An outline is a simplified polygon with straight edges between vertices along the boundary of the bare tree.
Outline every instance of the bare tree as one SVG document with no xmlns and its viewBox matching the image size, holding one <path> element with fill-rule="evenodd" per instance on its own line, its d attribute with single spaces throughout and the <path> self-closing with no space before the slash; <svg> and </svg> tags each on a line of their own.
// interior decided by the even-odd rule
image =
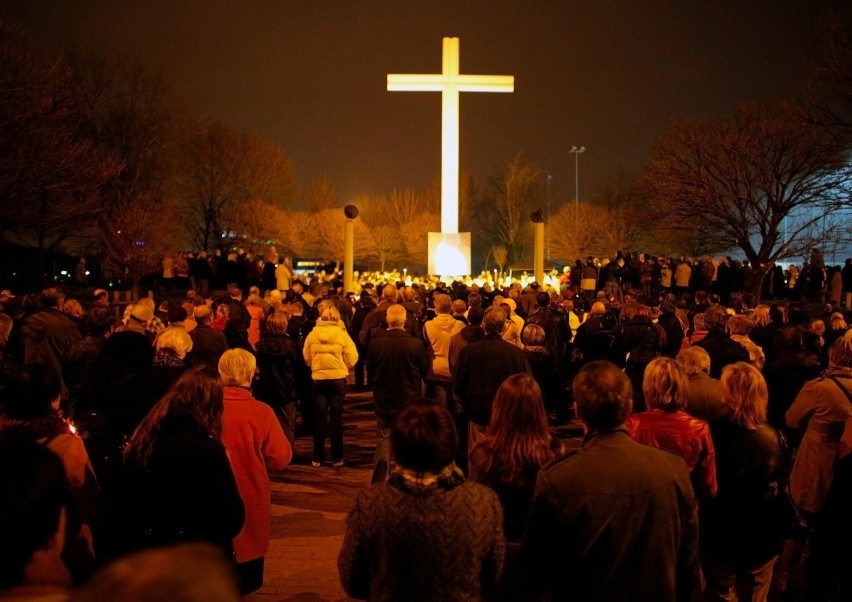
<svg viewBox="0 0 852 602">
<path fill-rule="evenodd" d="M 380 271 L 385 271 L 388 262 L 397 263 L 400 257 L 403 247 L 400 230 L 394 228 L 389 226 L 379 226 L 370 229 L 371 235 L 375 244 L 376 254 Z"/>
<path fill-rule="evenodd" d="M 491 246 L 491 255 L 498 270 L 501 274 L 504 272 L 508 257 L 508 249 L 503 245 Z"/>
<path fill-rule="evenodd" d="M 477 209 L 480 216 L 480 227 L 489 233 L 492 238 L 507 247 L 509 254 L 508 263 L 522 260 L 532 240 L 532 229 L 529 217 L 541 197 L 541 171 L 536 167 L 522 162 L 522 156 L 519 154 L 507 162 L 503 173 L 492 178 L 490 182 L 490 190 L 479 200 Z"/>
<path fill-rule="evenodd" d="M 60 62 L 42 63 L 27 49 L 22 36 L 5 24 L 0 23 L 0 236 L 35 244 L 39 251 L 39 275 L 43 270 L 43 251 L 48 248 L 56 248 L 69 239 L 90 233 L 88 226 L 99 212 L 98 188 L 120 170 L 121 162 L 102 149 L 86 127 L 90 119 L 90 105 L 86 90 L 69 67 Z"/>
<path fill-rule="evenodd" d="M 403 242 L 405 250 L 405 256 L 409 269 L 425 273 L 427 267 L 428 249 L 428 233 L 440 231 L 440 216 L 437 212 L 420 214 L 404 225 L 403 231 L 405 234 Z"/>
<path fill-rule="evenodd" d="M 139 62 L 122 57 L 106 57 L 94 54 L 70 54 L 69 59 L 75 66 L 79 77 L 88 90 L 92 111 L 91 132 L 100 145 L 121 160 L 122 169 L 99 188 L 100 205 L 96 224 L 105 267 L 128 274 L 135 288 L 143 275 L 156 269 L 163 250 L 184 247 L 187 242 L 183 235 L 182 220 L 176 216 L 174 188 L 177 161 L 176 157 L 180 112 L 169 93 L 169 87 L 162 74 Z"/>
<path fill-rule="evenodd" d="M 345 217 L 342 210 L 325 210 L 313 215 L 314 225 L 306 235 L 311 236 L 307 246 L 307 250 L 328 261 L 342 261 L 344 255 L 345 233 Z M 354 224 L 354 251 L 357 261 L 372 261 L 376 256 L 376 245 L 372 237 L 370 230 L 361 219 L 355 219 Z"/>
<path fill-rule="evenodd" d="M 282 210 L 264 201 L 254 199 L 239 202 L 228 208 L 223 214 L 223 222 L 228 224 L 234 234 L 239 238 L 240 246 L 246 248 L 249 253 L 254 254 L 272 244 L 276 244 L 281 231 Z"/>
<path fill-rule="evenodd" d="M 295 194 L 295 173 L 292 161 L 278 145 L 270 141 L 258 138 L 249 133 L 237 133 L 218 121 L 206 120 L 195 124 L 189 128 L 182 146 L 182 163 L 178 181 L 178 190 L 187 203 L 187 213 L 195 244 L 202 248 L 208 248 L 217 242 L 222 232 L 233 230 L 235 225 L 228 223 L 227 216 L 234 215 L 240 204 L 250 199 L 259 200 L 283 209 L 291 205 Z"/>
<path fill-rule="evenodd" d="M 170 198 L 162 199 L 136 195 L 133 202 L 124 204 L 110 216 L 109 223 L 114 230 L 101 232 L 100 241 L 104 254 L 105 268 L 115 273 L 121 274 L 131 282 L 134 289 L 138 289 L 140 280 L 158 269 L 164 250 L 181 246 L 175 242 L 181 240 L 184 233 L 181 226 L 180 213 L 174 200 Z"/>
<path fill-rule="evenodd" d="M 651 199 L 655 208 L 677 227 L 686 223 L 699 228 L 708 244 L 720 249 L 739 247 L 756 270 L 755 292 L 759 292 L 763 278 L 772 263 L 783 258 L 805 255 L 838 233 L 835 222 L 841 217 L 839 210 L 849 197 L 851 172 L 843 149 L 832 136 L 808 123 L 801 112 L 788 104 L 779 103 L 765 106 L 743 105 L 734 117 L 711 123 L 681 121 L 672 125 L 668 132 L 652 149 L 652 160 L 640 184 Z"/>
<path fill-rule="evenodd" d="M 566 204 L 561 207 L 552 215 L 550 225 L 552 229 L 551 242 L 551 251 L 554 256 L 563 258 L 565 263 L 571 263 L 575 260 L 590 255 L 599 255 L 600 250 L 603 246 L 598 239 L 597 225 L 600 218 L 600 214 L 609 210 L 603 207 L 594 207 L 585 201 L 578 204 Z"/>
<path fill-rule="evenodd" d="M 327 175 L 323 175 L 321 179 L 313 182 L 308 190 L 306 198 L 306 207 L 309 212 L 318 212 L 327 209 L 332 209 L 339 206 L 339 203 L 336 190 L 331 180 Z"/>
<path fill-rule="evenodd" d="M 844 15 L 835 15 L 828 28 L 825 38 L 824 52 L 820 61 L 813 66 L 806 98 L 808 114 L 813 123 L 848 140 L 852 137 L 852 25 L 849 20 L 852 15 L 848 9 Z"/>
</svg>

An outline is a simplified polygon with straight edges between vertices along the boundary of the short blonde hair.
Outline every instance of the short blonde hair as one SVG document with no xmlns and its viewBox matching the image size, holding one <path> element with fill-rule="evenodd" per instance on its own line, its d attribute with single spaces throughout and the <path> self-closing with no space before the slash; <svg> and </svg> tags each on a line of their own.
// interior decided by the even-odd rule
<svg viewBox="0 0 852 602">
<path fill-rule="evenodd" d="M 545 339 L 545 331 L 539 324 L 527 324 L 523 330 L 523 341 L 528 345 L 537 346 L 542 344 Z"/>
<path fill-rule="evenodd" d="M 676 360 L 683 370 L 688 375 L 694 375 L 702 373 L 709 374 L 711 362 L 710 356 L 706 350 L 701 347 L 691 346 L 680 351 L 677 355 Z"/>
<path fill-rule="evenodd" d="M 746 335 L 752 330 L 754 323 L 748 317 L 740 315 L 734 315 L 727 321 L 727 326 L 730 333 L 736 335 Z"/>
<path fill-rule="evenodd" d="M 645 369 L 643 381 L 643 391 L 648 408 L 662 409 L 667 412 L 673 412 L 685 407 L 688 396 L 689 383 L 687 375 L 675 360 L 668 358 L 657 358 L 650 362 Z"/>
<path fill-rule="evenodd" d="M 337 308 L 332 304 L 334 303 L 329 303 L 327 306 L 322 308 L 320 312 L 319 319 L 320 321 L 331 322 L 340 322 L 340 314 Z"/>
<path fill-rule="evenodd" d="M 251 353 L 243 349 L 236 348 L 225 351 L 221 357 L 218 364 L 218 371 L 222 379 L 225 386 L 244 386 L 249 385 L 252 381 L 256 367 L 256 359 Z"/>
<path fill-rule="evenodd" d="M 721 378 L 721 393 L 720 397 L 722 408 L 731 421 L 749 430 L 754 430 L 766 421 L 768 402 L 768 390 L 764 377 L 755 367 L 746 362 L 738 362 L 724 368 Z"/>
<path fill-rule="evenodd" d="M 183 358 L 188 352 L 192 350 L 193 343 L 185 328 L 178 326 L 171 326 L 162 330 L 159 334 L 156 340 L 155 347 L 156 351 L 167 350 L 173 350 L 179 357 Z"/>
<path fill-rule="evenodd" d="M 852 338 L 848 334 L 836 340 L 831 346 L 829 352 L 829 366 L 836 367 L 848 368 L 852 367 Z"/>
<path fill-rule="evenodd" d="M 844 330 L 848 328 L 846 321 L 842 313 L 838 312 L 835 312 L 831 314 L 829 321 L 830 328 L 833 330 Z M 66 300 L 66 305 L 68 303 Z"/>
<path fill-rule="evenodd" d="M 770 309 L 769 305 L 763 304 L 758 304 L 755 308 L 752 314 L 752 319 L 754 323 L 755 327 L 763 326 L 769 324 L 770 320 Z"/>
<path fill-rule="evenodd" d="M 82 317 L 84 313 L 82 305 L 77 300 L 73 299 L 66 299 L 62 309 L 63 313 L 77 317 Z"/>
</svg>

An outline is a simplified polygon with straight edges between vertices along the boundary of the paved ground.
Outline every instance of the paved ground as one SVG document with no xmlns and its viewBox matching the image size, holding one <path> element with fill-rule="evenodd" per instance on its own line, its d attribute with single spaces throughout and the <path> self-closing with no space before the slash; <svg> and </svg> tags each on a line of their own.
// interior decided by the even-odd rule
<svg viewBox="0 0 852 602">
<path fill-rule="evenodd" d="M 349 392 L 344 405 L 344 436 L 345 454 L 350 463 L 346 468 L 336 469 L 329 465 L 314 469 L 308 462 L 312 448 L 310 437 L 305 434 L 297 437 L 296 452 L 303 458 L 272 479 L 272 537 L 266 561 L 265 586 L 246 600 L 252 602 L 306 602 L 348 600 L 339 582 L 336 562 L 344 534 L 346 515 L 358 491 L 368 486 L 372 472 L 372 457 L 375 445 L 375 423 L 371 393 L 353 393 Z M 559 434 L 569 437 L 577 434 L 575 429 L 563 429 Z"/>
<path fill-rule="evenodd" d="M 311 439 L 307 434 L 297 437 L 296 451 L 300 458 L 280 475 L 272 477 L 272 537 L 266 563 L 264 587 L 246 599 L 255 602 L 348 600 L 338 580 L 336 562 L 344 534 L 346 515 L 358 491 L 370 484 L 375 436 L 375 429 L 371 393 L 348 393 L 344 406 L 344 441 L 346 458 L 352 462 L 347 467 L 338 469 L 328 465 L 314 469 L 308 462 L 312 448 Z"/>
</svg>

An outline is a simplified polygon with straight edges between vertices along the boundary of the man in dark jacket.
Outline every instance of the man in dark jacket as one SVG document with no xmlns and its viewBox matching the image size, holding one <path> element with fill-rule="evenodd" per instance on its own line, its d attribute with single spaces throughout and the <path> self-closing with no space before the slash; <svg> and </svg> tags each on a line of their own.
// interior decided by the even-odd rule
<svg viewBox="0 0 852 602">
<path fill-rule="evenodd" d="M 507 377 L 519 373 L 531 374 L 531 369 L 526 356 L 520 348 L 503 340 L 501 335 L 507 319 L 503 309 L 494 307 L 486 311 L 483 324 L 486 335 L 482 340 L 465 346 L 460 352 L 452 373 L 453 391 L 461 400 L 466 413 L 471 423 L 471 435 L 468 446 L 474 445 L 481 437 L 490 421 L 492 403 L 498 388 Z"/>
<path fill-rule="evenodd" d="M 632 440 L 623 425 L 632 408 L 632 389 L 629 379 L 612 363 L 600 361 L 585 365 L 574 380 L 574 398 L 578 415 L 587 433 L 582 448 L 542 469 L 537 479 L 528 528 L 523 542 L 522 560 L 532 582 L 550 592 L 553 599 L 676 601 L 689 598 L 692 571 L 697 553 L 698 528 L 697 507 L 687 467 L 681 458 L 662 450 L 639 444 Z"/>
<path fill-rule="evenodd" d="M 211 309 L 206 305 L 201 305 L 194 308 L 194 315 L 197 326 L 188 333 L 193 343 L 192 349 L 186 356 L 186 363 L 191 366 L 202 364 L 209 365 L 212 369 L 217 369 L 219 359 L 228 348 L 228 343 L 223 333 L 214 329 L 210 326 L 211 316 Z"/>
<path fill-rule="evenodd" d="M 61 375 L 61 361 L 68 349 L 82 337 L 75 323 L 62 312 L 65 299 L 64 293 L 59 288 L 46 288 L 41 295 L 41 309 L 32 315 L 24 319 L 21 325 L 21 333 L 23 344 L 23 356 L 25 364 L 43 364 L 49 366 L 57 375 Z M 68 389 L 63 381 L 61 393 L 62 400 L 68 397 Z"/>
<path fill-rule="evenodd" d="M 658 324 L 666 331 L 666 343 L 661 350 L 661 354 L 667 357 L 675 358 L 681 349 L 688 325 L 683 323 L 676 313 L 676 304 L 677 300 L 674 294 L 667 293 L 660 304 L 661 313 L 658 319 Z"/>
<path fill-rule="evenodd" d="M 422 395 L 423 380 L 429 372 L 431 360 L 424 341 L 405 330 L 407 311 L 401 304 L 394 304 L 387 308 L 386 316 L 388 327 L 386 331 L 374 337 L 368 348 L 365 364 L 373 390 L 373 396 L 377 420 L 377 441 L 374 459 L 374 470 L 371 483 L 384 481 L 388 470 L 389 458 L 389 440 L 391 427 L 400 408 L 408 401 Z"/>
<path fill-rule="evenodd" d="M 722 370 L 726 366 L 740 361 L 749 362 L 750 358 L 748 352 L 744 346 L 733 340 L 725 330 L 725 324 L 727 317 L 726 311 L 720 305 L 711 305 L 704 313 L 705 325 L 708 331 L 707 336 L 693 345 L 706 349 L 711 358 L 710 377 L 717 379 L 721 377 Z"/>
</svg>

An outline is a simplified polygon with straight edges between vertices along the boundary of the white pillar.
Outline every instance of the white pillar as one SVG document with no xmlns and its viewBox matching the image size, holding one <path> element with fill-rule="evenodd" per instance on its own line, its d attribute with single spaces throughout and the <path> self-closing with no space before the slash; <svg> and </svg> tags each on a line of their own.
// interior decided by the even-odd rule
<svg viewBox="0 0 852 602">
<path fill-rule="evenodd" d="M 538 223 L 534 223 L 534 274 L 535 280 L 542 288 L 539 290 L 543 290 L 544 276 L 544 225 L 543 221 Z"/>
<path fill-rule="evenodd" d="M 354 219 L 347 218 L 345 222 L 344 263 L 344 293 L 349 292 L 359 293 L 354 288 Z"/>
</svg>

